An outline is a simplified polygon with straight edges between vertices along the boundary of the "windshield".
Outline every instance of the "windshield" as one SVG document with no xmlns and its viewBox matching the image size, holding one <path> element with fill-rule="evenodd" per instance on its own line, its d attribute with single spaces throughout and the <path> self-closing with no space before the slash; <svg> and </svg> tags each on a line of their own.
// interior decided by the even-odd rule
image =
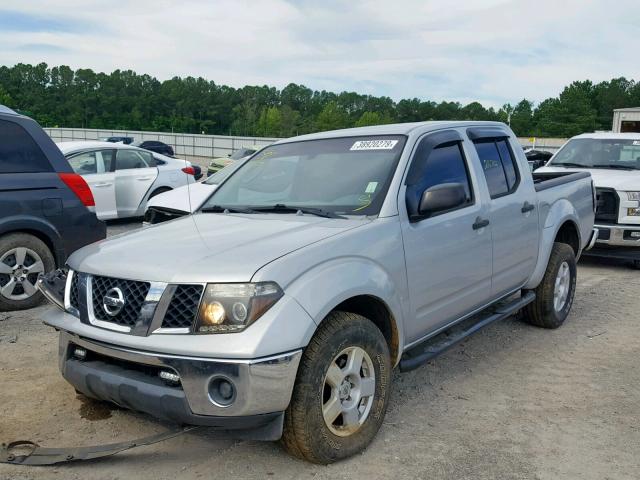
<svg viewBox="0 0 640 480">
<path fill-rule="evenodd" d="M 626 139 L 596 139 L 582 138 L 571 140 L 558 152 L 549 165 L 591 168 L 601 168 L 640 169 L 640 140 Z"/>
<path fill-rule="evenodd" d="M 378 213 L 406 141 L 404 136 L 390 136 L 336 138 L 280 144 L 267 147 L 242 165 L 220 186 L 203 206 L 203 210 L 215 207 L 250 209 L 277 206 L 313 208 L 338 214 L 361 215 L 373 215 Z"/>
<path fill-rule="evenodd" d="M 256 150 L 252 149 L 245 148 L 241 148 L 230 155 L 229 158 L 233 159 L 234 160 L 238 160 L 250 155 L 256 152 Z"/>
</svg>

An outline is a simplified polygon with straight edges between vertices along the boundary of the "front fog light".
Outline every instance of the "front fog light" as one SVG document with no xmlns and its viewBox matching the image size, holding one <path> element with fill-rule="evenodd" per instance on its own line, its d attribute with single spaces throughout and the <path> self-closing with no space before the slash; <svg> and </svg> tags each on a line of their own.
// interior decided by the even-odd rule
<svg viewBox="0 0 640 480">
<path fill-rule="evenodd" d="M 627 216 L 640 216 L 640 208 L 628 208 L 627 211 Z"/>
<path fill-rule="evenodd" d="M 228 333 L 242 331 L 261 316 L 283 296 L 283 292 L 278 285 L 272 282 L 262 283 L 234 284 L 208 284 L 205 290 L 199 311 L 196 332 L 201 333 Z"/>
<path fill-rule="evenodd" d="M 85 359 L 87 355 L 87 351 L 83 348 L 79 347 L 76 347 L 73 352 L 73 356 L 77 359 L 79 360 L 83 360 Z"/>
</svg>

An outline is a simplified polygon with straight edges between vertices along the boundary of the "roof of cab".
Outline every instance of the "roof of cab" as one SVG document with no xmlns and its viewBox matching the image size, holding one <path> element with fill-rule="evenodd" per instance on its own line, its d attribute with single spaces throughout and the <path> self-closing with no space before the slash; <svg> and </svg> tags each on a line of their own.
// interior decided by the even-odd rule
<svg viewBox="0 0 640 480">
<path fill-rule="evenodd" d="M 628 133 L 600 132 L 596 132 L 594 133 L 586 133 L 582 134 L 572 137 L 572 139 L 609 139 L 616 140 L 614 139 L 623 140 L 625 139 L 630 140 L 640 140 L 640 133 Z"/>
<path fill-rule="evenodd" d="M 498 127 L 507 127 L 504 123 L 499 122 L 481 121 L 428 121 L 424 122 L 402 123 L 351 128 L 314 133 L 290 138 L 278 141 L 276 144 L 320 139 L 346 137 L 381 135 L 408 135 L 416 130 L 421 133 L 448 128 L 487 126 Z"/>
<path fill-rule="evenodd" d="M 57 143 L 57 145 L 63 153 L 67 153 L 77 151 L 89 149 L 100 148 L 133 149 L 140 150 L 139 147 L 128 145 L 121 143 L 117 143 L 102 141 L 95 141 L 89 140 L 87 141 L 66 141 Z"/>
</svg>

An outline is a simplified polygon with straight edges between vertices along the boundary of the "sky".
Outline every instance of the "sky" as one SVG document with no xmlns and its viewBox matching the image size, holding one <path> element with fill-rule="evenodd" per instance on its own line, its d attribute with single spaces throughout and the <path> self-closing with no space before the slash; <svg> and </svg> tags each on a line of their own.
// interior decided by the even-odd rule
<svg viewBox="0 0 640 480">
<path fill-rule="evenodd" d="M 603 81 L 620 76 L 640 80 L 640 17 L 638 0 L 534 0 L 393 0 L 318 0 L 173 0 L 114 0 L 0 0 L 0 64 L 9 66 L 19 63 L 44 63 L 109 72 L 116 69 L 129 69 L 165 80 L 174 76 L 194 76 L 237 87 L 265 84 L 282 88 L 292 82 L 317 90 L 350 91 L 400 99 L 417 97 L 423 100 L 471 102 L 477 100 L 487 106 L 499 106 L 526 98 L 537 102 L 556 95 L 573 80 Z"/>
</svg>

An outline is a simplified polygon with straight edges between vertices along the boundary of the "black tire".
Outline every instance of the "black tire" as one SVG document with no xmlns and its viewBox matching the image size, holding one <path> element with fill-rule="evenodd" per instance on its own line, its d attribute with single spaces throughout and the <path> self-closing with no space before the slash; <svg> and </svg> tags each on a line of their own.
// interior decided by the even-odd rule
<svg viewBox="0 0 640 480">
<path fill-rule="evenodd" d="M 284 447 L 294 456 L 318 464 L 328 464 L 351 456 L 364 450 L 376 435 L 383 421 L 389 400 L 392 367 L 387 343 L 381 332 L 371 321 L 359 315 L 345 312 L 332 312 L 322 323 L 302 356 L 290 404 L 285 414 L 284 430 L 282 440 Z M 366 418 L 357 430 L 345 436 L 337 435 L 329 429 L 323 415 L 323 405 L 327 392 L 325 377 L 329 368 L 340 353 L 352 347 L 358 347 L 366 352 L 375 372 L 375 385 L 373 396 L 367 398 L 371 405 Z M 341 413 L 335 421 L 340 423 Z M 337 363 L 341 361 L 342 357 L 338 357 Z"/>
<path fill-rule="evenodd" d="M 631 268 L 636 270 L 640 270 L 640 260 L 633 260 L 631 263 Z"/>
<path fill-rule="evenodd" d="M 160 187 L 152 192 L 149 197 L 149 199 L 150 199 L 162 193 L 164 193 L 172 190 L 171 188 L 167 187 Z"/>
<path fill-rule="evenodd" d="M 577 274 L 576 261 L 574 251 L 569 245 L 562 243 L 554 243 L 546 271 L 542 281 L 535 290 L 536 300 L 524 308 L 524 320 L 533 325 L 543 328 L 554 329 L 560 327 L 566 319 L 572 307 L 575 293 Z M 563 307 L 557 311 L 554 302 L 555 284 L 562 264 L 568 265 L 570 276 L 568 293 Z"/>
<path fill-rule="evenodd" d="M 55 260 L 52 253 L 44 242 L 37 238 L 29 234 L 21 233 L 12 233 L 0 238 L 0 259 L 3 259 L 7 253 L 14 249 L 23 247 L 37 254 L 44 265 L 44 273 L 55 270 Z M 43 295 L 38 291 L 32 295 L 25 299 L 19 300 L 9 298 L 0 292 L 0 311 L 11 311 L 32 308 L 41 304 L 44 299 Z M 0 274 L 0 288 L 7 285 L 11 280 L 11 275 L 5 274 Z M 8 259 L 5 259 L 6 262 L 14 263 Z M 31 274 L 30 280 L 35 280 Z M 29 257 L 30 261 L 34 260 Z"/>
</svg>

